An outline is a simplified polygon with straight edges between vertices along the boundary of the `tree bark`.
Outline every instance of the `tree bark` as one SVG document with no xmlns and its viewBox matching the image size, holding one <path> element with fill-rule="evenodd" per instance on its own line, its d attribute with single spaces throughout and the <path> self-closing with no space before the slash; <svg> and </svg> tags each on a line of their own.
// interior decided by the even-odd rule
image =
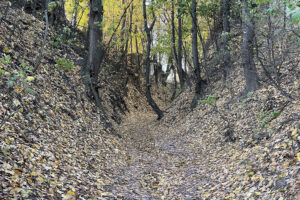
<svg viewBox="0 0 300 200">
<path fill-rule="evenodd" d="M 185 72 L 183 71 L 182 64 L 182 16 L 179 16 L 178 19 L 178 52 L 177 50 L 178 54 L 178 59 L 177 57 L 178 63 L 177 62 L 178 66 L 178 68 L 177 66 L 179 77 L 180 83 L 180 87 L 183 88 L 185 80 Z"/>
<path fill-rule="evenodd" d="M 176 63 L 177 71 L 179 77 L 180 87 L 182 88 L 184 84 L 184 78 L 182 66 L 182 26 L 181 21 L 182 23 L 182 17 L 178 17 L 178 53 L 177 55 L 176 46 L 175 21 L 175 11 L 174 0 L 172 0 L 171 18 L 172 34 L 172 49 L 173 57 Z"/>
<path fill-rule="evenodd" d="M 197 30 L 197 21 L 196 10 L 197 4 L 196 0 L 194 0 L 192 1 L 191 14 L 190 12 L 192 19 L 192 52 L 194 69 L 195 79 L 195 85 L 196 83 L 195 90 L 195 95 L 193 100 L 191 104 L 191 109 L 193 109 L 197 106 L 199 98 L 200 98 L 201 90 L 201 83 L 202 81 L 200 73 L 201 73 L 199 64 L 198 49 Z"/>
<path fill-rule="evenodd" d="M 116 134 L 114 129 L 113 129 L 112 125 L 109 121 L 102 104 L 100 97 L 96 88 L 98 81 L 98 77 L 100 70 L 100 64 L 104 54 L 102 40 L 103 34 L 101 26 L 103 18 L 103 7 L 102 0 L 90 0 L 90 7 L 89 30 L 89 50 L 86 69 L 85 70 L 85 80 L 91 93 L 94 98 L 96 104 L 100 111 L 100 118 L 104 125 L 110 132 L 115 134 L 120 137 L 120 135 Z"/>
<path fill-rule="evenodd" d="M 176 48 L 176 44 L 175 40 L 176 42 L 175 31 L 175 25 L 174 20 L 175 22 L 175 18 L 174 15 L 175 17 L 174 4 L 174 0 L 172 0 L 171 18 L 172 34 L 172 49 L 173 57 L 175 60 L 177 67 L 178 65 L 177 55 Z"/>
<path fill-rule="evenodd" d="M 176 70 L 173 64 L 172 63 L 171 68 L 173 72 L 174 84 L 174 90 L 172 95 L 171 98 L 172 101 L 175 99 L 177 91 L 177 83 L 176 74 Z"/>
<path fill-rule="evenodd" d="M 230 35 L 230 10 L 231 4 L 230 0 L 222 0 L 221 2 L 222 6 L 221 4 L 223 23 L 223 29 L 221 39 L 222 44 L 221 49 L 222 49 L 221 54 L 222 54 L 221 58 L 222 58 L 221 64 L 221 68 L 223 71 L 224 80 L 225 82 L 230 72 L 231 67 L 232 68 L 231 64 L 231 60 L 229 47 Z"/>
<path fill-rule="evenodd" d="M 254 54 L 253 50 L 255 33 L 254 30 L 254 25 L 253 18 L 250 14 L 250 11 L 248 5 L 248 1 L 246 0 L 242 0 L 242 27 L 243 31 L 242 46 L 242 65 L 244 69 L 244 74 L 246 81 L 246 85 L 244 90 L 243 95 L 246 95 L 248 92 L 256 90 L 259 86 L 258 81 L 258 77 L 256 67 L 254 61 Z"/>
<path fill-rule="evenodd" d="M 158 117 L 157 119 L 159 120 L 163 117 L 163 113 L 153 99 L 151 95 L 151 91 L 150 74 L 150 60 L 151 42 L 151 31 L 152 31 L 155 24 L 156 19 L 154 11 L 152 9 L 152 14 L 154 19 L 149 28 L 148 25 L 147 15 L 146 4 L 146 0 L 143 0 L 143 8 L 144 26 L 147 37 L 146 59 L 146 83 L 146 94 L 147 100 L 149 104 L 155 112 L 156 113 Z"/>
<path fill-rule="evenodd" d="M 45 17 L 46 25 L 44 33 L 44 39 L 43 39 L 41 48 L 39 56 L 38 56 L 34 65 L 34 73 L 37 70 L 39 65 L 40 65 L 40 61 L 41 61 L 44 50 L 45 45 L 47 38 L 49 26 L 48 15 L 48 0 L 46 0 L 45 5 Z"/>
</svg>

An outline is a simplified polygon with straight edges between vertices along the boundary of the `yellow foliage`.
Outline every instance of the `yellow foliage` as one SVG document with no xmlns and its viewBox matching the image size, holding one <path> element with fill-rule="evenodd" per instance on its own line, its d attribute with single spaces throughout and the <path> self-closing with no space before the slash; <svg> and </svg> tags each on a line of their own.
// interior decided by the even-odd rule
<svg viewBox="0 0 300 200">
<path fill-rule="evenodd" d="M 8 48 L 9 47 L 5 47 L 3 50 L 4 53 L 9 54 L 10 52 Z"/>
<path fill-rule="evenodd" d="M 70 189 L 67 193 L 67 195 L 69 195 L 74 196 L 76 194 L 71 190 Z"/>
<path fill-rule="evenodd" d="M 45 181 L 42 177 L 38 177 L 37 180 L 41 183 L 45 182 Z"/>
<path fill-rule="evenodd" d="M 297 154 L 297 160 L 300 161 L 300 152 L 298 153 Z"/>
<path fill-rule="evenodd" d="M 296 140 L 297 140 L 297 128 L 296 128 L 292 131 L 292 135 L 291 133 L 293 139 Z"/>
<path fill-rule="evenodd" d="M 36 79 L 32 76 L 27 76 L 26 80 L 29 81 L 34 81 Z"/>
<path fill-rule="evenodd" d="M 84 0 L 80 2 L 78 6 L 76 6 L 76 0 L 66 0 L 65 3 L 66 16 L 69 21 L 76 20 L 76 24 L 80 25 L 77 27 L 82 30 L 86 29 L 88 26 L 89 5 L 89 0 Z M 76 15 L 77 17 L 78 18 L 74 19 Z"/>
<path fill-rule="evenodd" d="M 138 48 L 142 50 L 141 43 L 141 39 L 144 35 L 140 33 L 143 32 L 143 20 L 142 6 L 142 1 L 138 0 L 134 0 L 131 7 L 127 9 L 125 20 L 126 20 L 125 26 L 124 28 L 122 23 L 117 31 L 115 38 L 119 38 L 117 42 L 121 47 L 122 40 L 128 42 L 132 41 L 132 48 L 129 48 L 130 52 L 132 49 L 132 53 L 136 52 L 136 43 L 138 44 Z M 125 0 L 124 4 L 119 0 L 112 0 L 108 1 L 103 1 L 104 14 L 103 19 L 103 26 L 104 40 L 108 41 L 119 23 L 120 19 L 124 12 L 124 10 L 130 2 L 129 0 Z M 89 16 L 89 0 L 84 0 L 76 5 L 76 0 L 66 0 L 65 4 L 66 16 L 69 21 L 74 24 L 74 23 L 78 24 L 78 28 L 86 32 L 88 26 Z M 131 34 L 129 36 L 130 16 L 130 11 L 133 7 L 132 16 Z"/>
</svg>

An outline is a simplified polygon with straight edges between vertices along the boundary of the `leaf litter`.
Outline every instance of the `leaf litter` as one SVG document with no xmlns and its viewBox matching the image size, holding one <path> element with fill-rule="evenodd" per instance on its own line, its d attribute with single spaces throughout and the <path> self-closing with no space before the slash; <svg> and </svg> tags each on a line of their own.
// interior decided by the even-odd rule
<svg viewBox="0 0 300 200">
<path fill-rule="evenodd" d="M 244 100 L 229 104 L 227 102 L 232 98 L 228 90 L 221 90 L 221 81 L 217 81 L 212 91 L 221 91 L 216 103 L 219 113 L 211 105 L 201 104 L 192 112 L 188 111 L 193 92 L 188 90 L 181 94 L 166 110 L 166 117 L 158 123 L 154 115 L 150 113 L 149 109 L 133 111 L 122 117 L 122 123 L 116 126 L 124 139 L 120 139 L 108 134 L 102 125 L 97 110 L 85 93 L 78 66 L 71 71 L 60 71 L 55 68 L 55 60 L 64 57 L 74 62 L 81 58 L 71 48 L 61 49 L 46 44 L 45 55 L 36 74 L 28 74 L 26 84 L 22 84 L 22 79 L 14 80 L 14 86 L 9 86 L 10 77 L 1 75 L 0 86 L 0 198 L 11 199 L 160 199 L 300 199 L 300 186 L 299 179 L 300 158 L 299 145 L 300 141 L 299 118 L 300 107 L 299 102 L 299 80 L 288 79 L 291 84 L 283 84 L 296 100 L 289 103 L 283 108 L 287 100 L 271 86 L 265 85 Z M 38 53 L 42 35 L 45 24 L 15 8 L 8 17 L 8 21 L 14 21 L 18 27 L 13 35 L 10 33 L 11 25 L 5 22 L 0 29 L 0 46 L 6 54 L 11 55 L 12 64 L 0 64 L 1 69 L 12 72 L 21 70 L 20 63 L 25 62 L 29 67 Z M 243 84 L 241 70 L 237 68 L 232 74 L 235 92 L 239 93 Z M 130 86 L 126 101 L 128 105 L 133 104 L 136 88 Z M 264 122 L 260 116 L 274 116 L 274 111 L 282 109 L 281 114 Z M 149 108 L 143 98 L 141 107 Z M 128 109 L 133 110 L 134 105 Z"/>
</svg>

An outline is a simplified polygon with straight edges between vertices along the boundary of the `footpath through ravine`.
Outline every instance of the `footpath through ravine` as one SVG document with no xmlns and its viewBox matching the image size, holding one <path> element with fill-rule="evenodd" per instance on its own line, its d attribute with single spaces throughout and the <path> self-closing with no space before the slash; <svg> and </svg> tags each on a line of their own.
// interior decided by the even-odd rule
<svg viewBox="0 0 300 200">
<path fill-rule="evenodd" d="M 124 138 L 123 143 L 127 150 L 127 158 L 126 165 L 115 170 L 113 179 L 119 181 L 114 184 L 112 191 L 128 199 L 202 199 L 205 189 L 209 189 L 210 185 L 217 184 L 213 174 L 214 172 L 223 170 L 217 166 L 223 167 L 219 164 L 226 162 L 227 158 L 222 155 L 222 151 L 225 151 L 227 147 L 216 141 L 214 143 L 214 151 L 219 152 L 219 157 L 211 156 L 211 145 L 208 140 L 210 139 L 201 134 L 201 131 L 185 127 L 171 127 L 166 125 L 162 122 L 157 121 L 154 115 L 147 113 L 134 113 L 126 117 L 126 119 L 119 128 Z"/>
</svg>

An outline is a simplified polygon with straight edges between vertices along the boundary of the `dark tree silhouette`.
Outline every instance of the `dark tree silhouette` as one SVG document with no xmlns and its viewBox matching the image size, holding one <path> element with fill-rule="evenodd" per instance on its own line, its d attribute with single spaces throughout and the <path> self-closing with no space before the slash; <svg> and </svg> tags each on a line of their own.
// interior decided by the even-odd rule
<svg viewBox="0 0 300 200">
<path fill-rule="evenodd" d="M 105 127 L 109 129 L 113 133 L 115 133 L 111 123 L 109 121 L 102 104 L 100 97 L 96 88 L 98 81 L 98 77 L 100 69 L 100 65 L 104 56 L 104 51 L 102 41 L 103 34 L 101 25 L 103 18 L 103 7 L 102 0 L 90 0 L 90 7 L 89 30 L 89 49 L 87 63 L 85 71 L 85 79 L 91 94 L 93 97 L 100 112 L 101 121 L 103 122 Z"/>
<path fill-rule="evenodd" d="M 191 12 L 190 12 L 192 19 L 192 52 L 194 69 L 196 86 L 195 87 L 195 93 L 191 106 L 192 109 L 196 107 L 201 93 L 201 84 L 202 80 L 200 74 L 201 71 L 200 71 L 198 51 L 198 41 L 197 34 L 198 30 L 197 25 L 197 17 L 196 12 L 197 4 L 196 0 L 193 0 L 192 3 Z"/>
<path fill-rule="evenodd" d="M 251 91 L 258 89 L 258 77 L 256 67 L 254 61 L 254 54 L 253 50 L 254 44 L 254 39 L 255 35 L 254 28 L 254 23 L 253 18 L 250 13 L 248 2 L 247 0 L 242 0 L 242 27 L 243 31 L 242 46 L 242 65 L 244 69 L 244 74 L 246 81 L 246 85 L 243 94 L 244 95 Z"/>
<path fill-rule="evenodd" d="M 163 113 L 160 109 L 156 103 L 153 99 L 151 95 L 151 91 L 150 74 L 150 60 L 151 42 L 151 33 L 155 24 L 156 20 L 156 17 L 154 11 L 152 10 L 153 21 L 150 26 L 148 26 L 147 13 L 146 4 L 146 0 L 143 0 L 143 8 L 144 26 L 147 37 L 147 42 L 146 63 L 145 61 L 146 69 L 146 94 L 147 100 L 149 104 L 155 112 L 156 113 L 158 117 L 157 119 L 159 120 L 163 117 Z"/>
</svg>

